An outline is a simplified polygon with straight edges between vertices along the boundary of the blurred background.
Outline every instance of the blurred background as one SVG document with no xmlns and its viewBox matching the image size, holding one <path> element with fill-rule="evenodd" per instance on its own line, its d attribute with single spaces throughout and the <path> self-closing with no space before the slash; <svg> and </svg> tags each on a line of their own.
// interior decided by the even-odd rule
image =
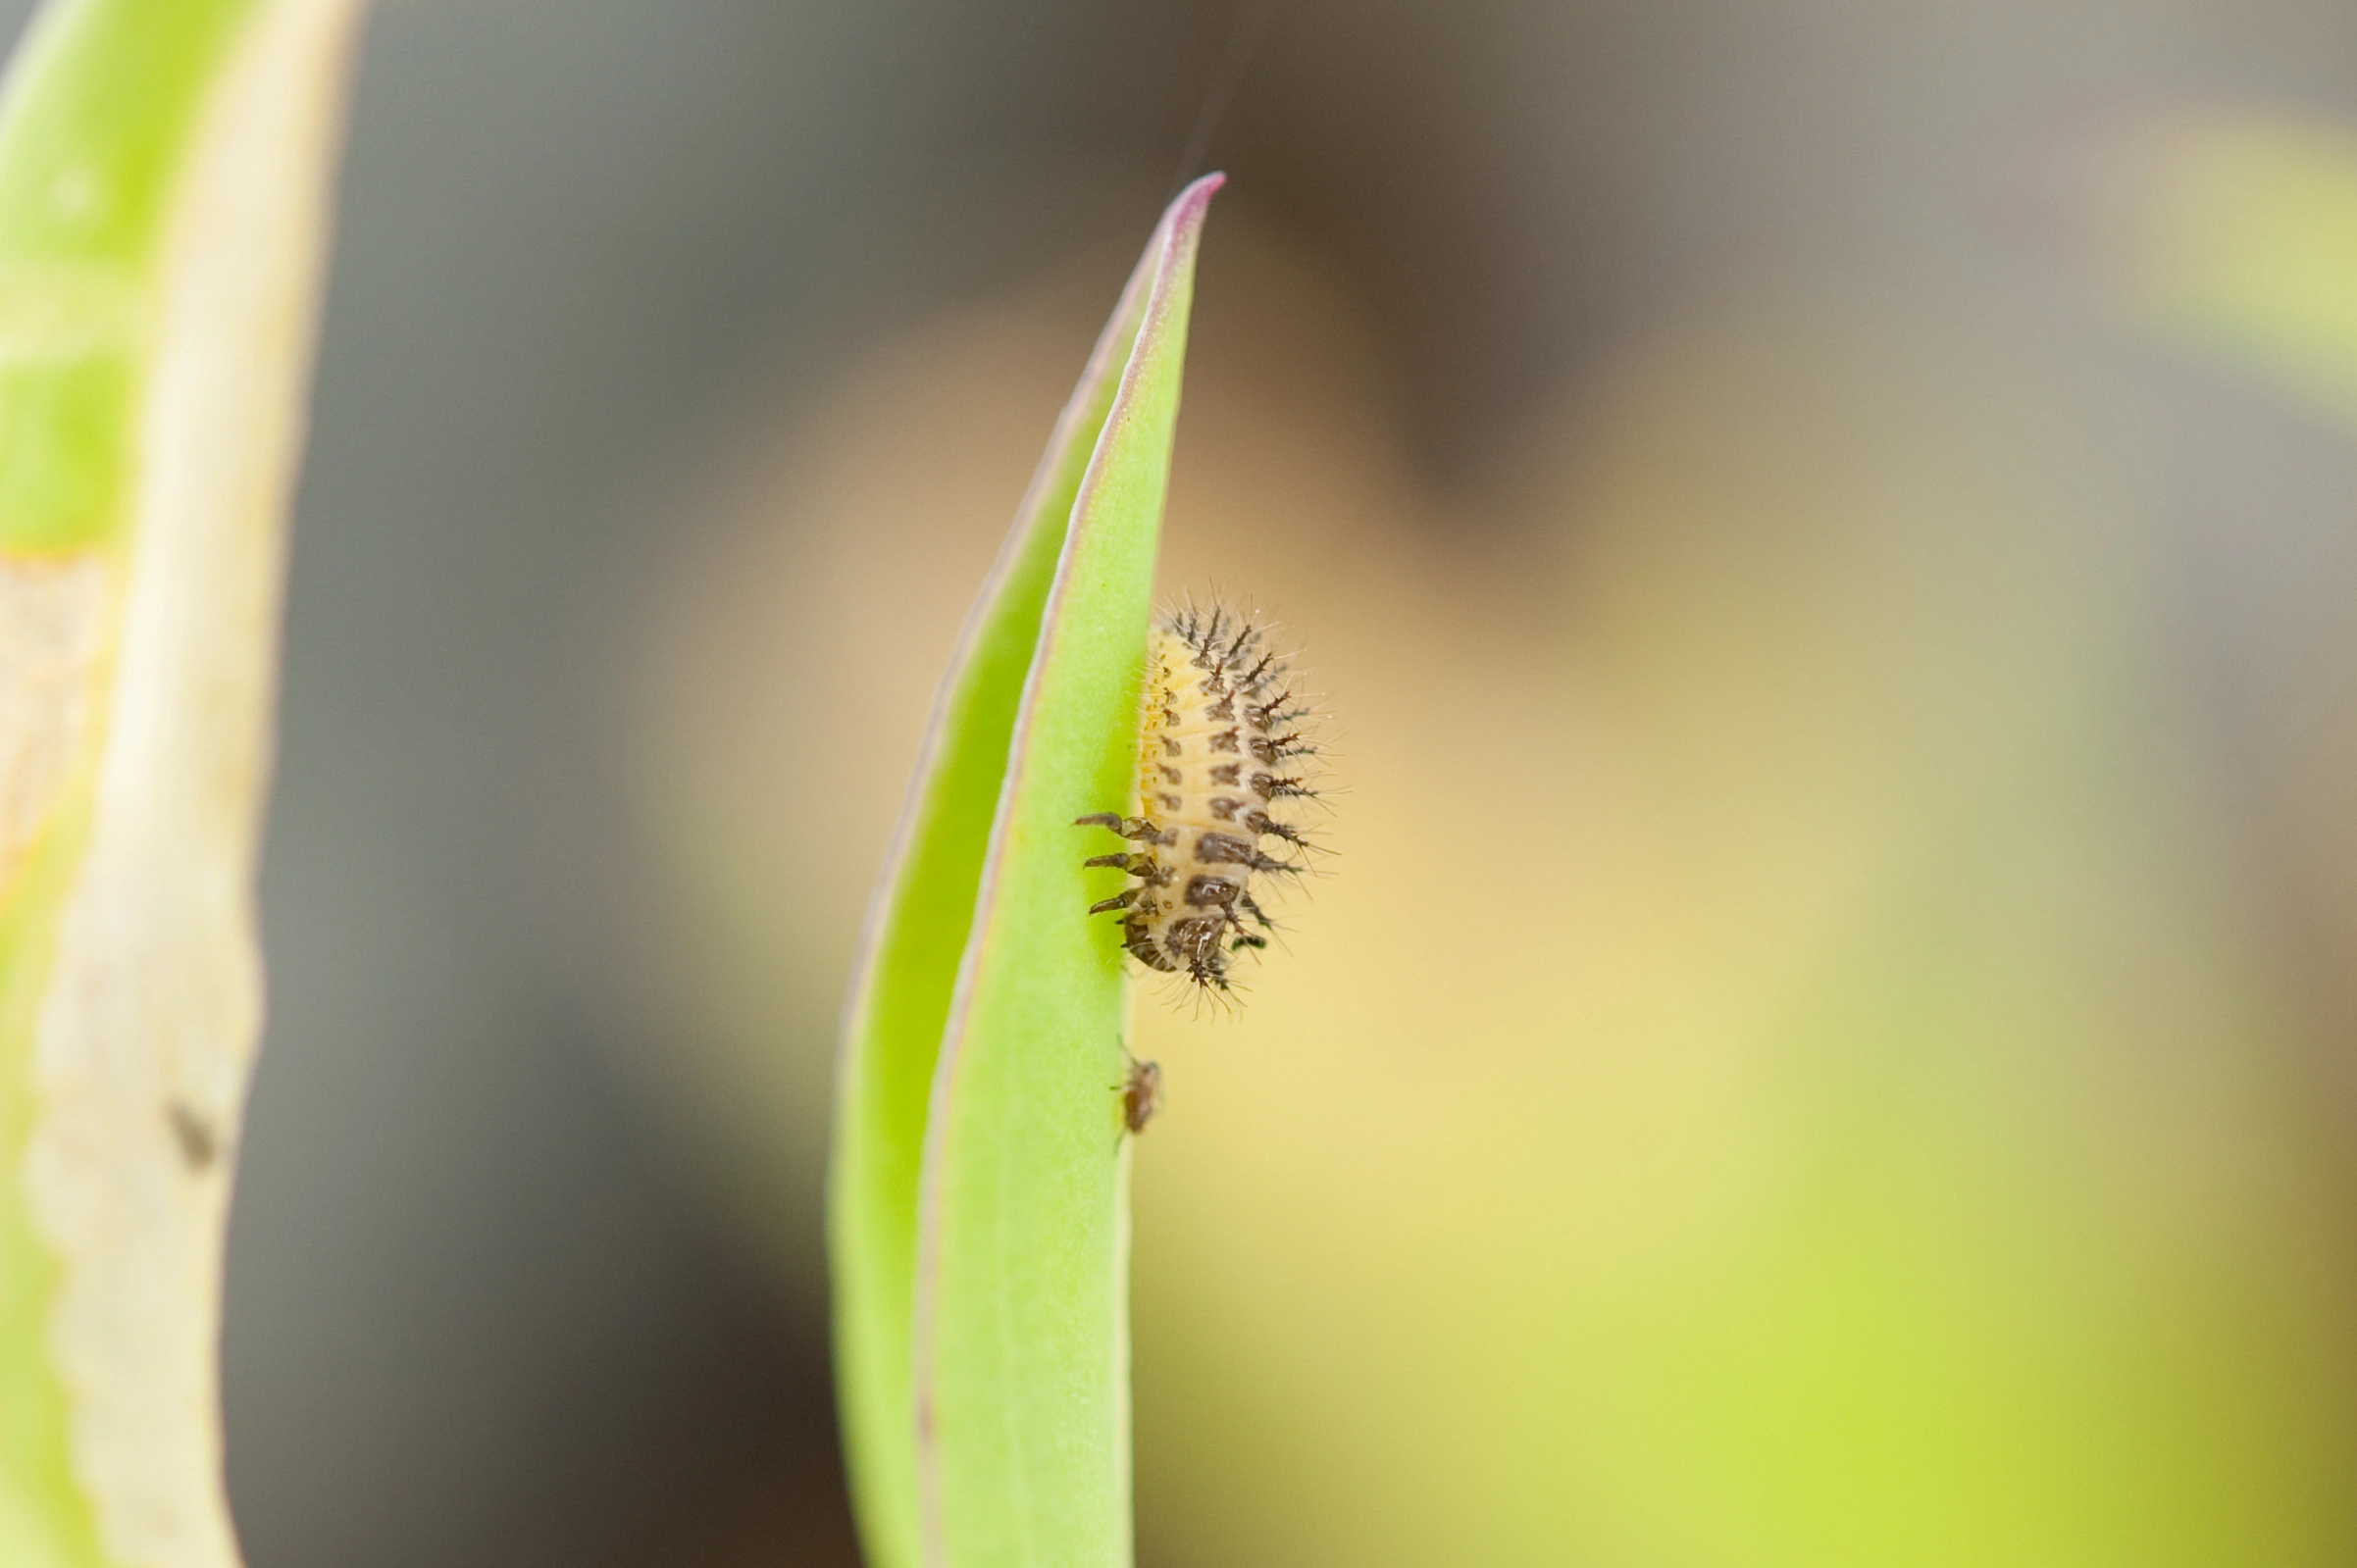
<svg viewBox="0 0 2357 1568">
<path fill-rule="evenodd" d="M 1233 1021 L 1143 1009 L 1170 1097 L 1138 1158 L 1138 1497 L 1145 1567 L 2344 1564 L 2357 1558 L 2357 11 L 2308 0 L 1278 1 L 1205 163 L 1230 171 L 1204 248 L 1164 581 L 1253 594 L 1299 639 L 1341 731 L 1332 860 Z M 272 1022 L 241 1157 L 227 1339 L 231 1482 L 253 1568 L 851 1564 L 834 1442 L 818 1211 L 834 1019 L 859 918 L 956 625 L 1220 73 L 1237 7 L 1036 0 L 385 0 L 365 48 L 292 575 L 282 760 L 264 882 Z"/>
</svg>

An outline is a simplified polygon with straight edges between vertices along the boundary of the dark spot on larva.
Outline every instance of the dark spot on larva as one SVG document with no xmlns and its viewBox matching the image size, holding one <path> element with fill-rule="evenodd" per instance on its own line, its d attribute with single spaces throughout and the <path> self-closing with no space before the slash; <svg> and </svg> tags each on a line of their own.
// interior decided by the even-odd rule
<svg viewBox="0 0 2357 1568">
<path fill-rule="evenodd" d="M 1220 700 L 1207 709 L 1204 715 L 1206 719 L 1217 721 L 1233 721 L 1236 716 L 1236 707 L 1233 693 L 1222 695 Z"/>
<path fill-rule="evenodd" d="M 1186 904 L 1193 907 L 1229 907 L 1243 890 L 1239 883 L 1225 878 L 1202 875 L 1191 878 L 1184 894 Z"/>
<path fill-rule="evenodd" d="M 1232 728 L 1212 735 L 1207 743 L 1212 751 L 1232 754 L 1240 751 L 1240 734 L 1238 729 Z"/>
<path fill-rule="evenodd" d="M 1171 955 L 1190 968 L 1209 963 L 1218 951 L 1220 936 L 1226 925 L 1225 915 L 1204 915 L 1177 920 L 1169 928 L 1163 944 Z"/>
<path fill-rule="evenodd" d="M 1159 770 L 1165 783 L 1175 785 L 1181 784 L 1183 781 L 1183 775 L 1180 769 L 1164 764 Z"/>
<path fill-rule="evenodd" d="M 1254 757 L 1259 762 L 1272 765 L 1279 760 L 1279 748 L 1273 740 L 1265 736 L 1255 735 L 1250 744 L 1250 749 Z"/>
<path fill-rule="evenodd" d="M 1237 810 L 1245 803 L 1234 798 L 1221 796 L 1212 798 L 1207 802 L 1208 808 L 1214 818 L 1221 821 L 1234 821 Z"/>
<path fill-rule="evenodd" d="M 220 1139 L 211 1124 L 198 1112 L 183 1102 L 176 1100 L 167 1105 L 166 1119 L 184 1164 L 192 1171 L 200 1172 L 210 1169 L 220 1156 Z"/>
<path fill-rule="evenodd" d="M 1159 802 L 1165 811 L 1176 813 L 1182 809 L 1183 802 L 1179 796 L 1172 794 L 1165 793 L 1157 796 Z"/>
<path fill-rule="evenodd" d="M 1163 735 L 1161 741 L 1166 756 L 1178 756 L 1182 754 L 1182 747 L 1179 741 L 1173 736 Z"/>
<path fill-rule="evenodd" d="M 1255 853 L 1253 846 L 1245 840 L 1230 835 L 1214 833 L 1204 833 L 1196 839 L 1195 857 L 1198 861 L 1208 864 L 1225 863 L 1250 863 Z"/>
<path fill-rule="evenodd" d="M 1212 784 L 1232 785 L 1240 784 L 1242 763 L 1230 763 L 1215 766 L 1209 770 L 1209 777 Z"/>
</svg>

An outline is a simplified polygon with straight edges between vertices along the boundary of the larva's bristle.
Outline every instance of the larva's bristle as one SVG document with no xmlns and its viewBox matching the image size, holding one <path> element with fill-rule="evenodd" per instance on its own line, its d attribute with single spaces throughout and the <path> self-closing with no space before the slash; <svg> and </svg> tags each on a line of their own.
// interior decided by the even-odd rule
<svg viewBox="0 0 2357 1568">
<path fill-rule="evenodd" d="M 1135 854 L 1091 856 L 1089 866 L 1122 867 L 1135 881 L 1123 894 L 1094 906 L 1122 920 L 1127 949 L 1150 968 L 1176 976 L 1201 998 L 1233 999 L 1230 960 L 1240 951 L 1264 949 L 1272 925 L 1250 891 L 1254 875 L 1295 879 L 1309 869 L 1303 861 L 1266 854 L 1257 845 L 1264 836 L 1312 854 L 1317 846 L 1303 825 L 1271 812 L 1281 802 L 1321 798 L 1304 764 L 1321 753 L 1304 727 L 1318 719 L 1258 618 L 1213 599 L 1205 604 L 1184 603 L 1160 617 L 1153 631 L 1143 703 L 1138 817 L 1102 812 L 1079 818 L 1079 824 L 1106 828 L 1142 846 Z"/>
</svg>

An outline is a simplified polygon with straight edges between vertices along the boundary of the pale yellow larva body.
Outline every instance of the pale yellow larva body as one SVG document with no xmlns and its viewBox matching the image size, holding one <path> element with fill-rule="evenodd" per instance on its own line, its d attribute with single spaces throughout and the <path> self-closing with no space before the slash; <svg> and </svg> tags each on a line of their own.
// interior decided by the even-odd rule
<svg viewBox="0 0 2357 1568">
<path fill-rule="evenodd" d="M 1283 802 L 1313 795 L 1304 768 L 1316 749 L 1301 728 L 1311 715 L 1289 683 L 1287 664 L 1268 649 L 1265 630 L 1232 609 L 1185 609 L 1157 620 L 1150 638 L 1142 716 L 1137 817 L 1099 813 L 1079 821 L 1120 832 L 1140 846 L 1133 853 L 1093 857 L 1088 865 L 1119 865 L 1135 879 L 1130 888 L 1092 909 L 1121 914 L 1127 950 L 1154 970 L 1181 974 L 1206 988 L 1226 990 L 1230 956 L 1243 949 L 1263 947 L 1268 922 L 1253 892 L 1255 876 L 1296 874 L 1302 863 L 1260 848 L 1267 837 L 1297 848 L 1307 842 L 1299 825 L 1282 816 Z"/>
</svg>

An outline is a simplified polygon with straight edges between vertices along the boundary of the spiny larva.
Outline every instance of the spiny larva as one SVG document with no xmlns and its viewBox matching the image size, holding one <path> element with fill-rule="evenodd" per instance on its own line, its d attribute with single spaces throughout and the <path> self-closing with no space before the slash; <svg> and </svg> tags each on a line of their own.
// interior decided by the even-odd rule
<svg viewBox="0 0 2357 1568">
<path fill-rule="evenodd" d="M 1252 892 L 1254 875 L 1298 876 L 1308 840 L 1300 824 L 1274 814 L 1288 801 L 1316 797 L 1307 771 L 1318 748 L 1305 731 L 1315 711 L 1303 701 L 1285 660 L 1270 648 L 1267 627 L 1231 607 L 1184 607 L 1158 617 L 1150 637 L 1143 704 L 1138 817 L 1093 813 L 1077 824 L 1108 828 L 1141 846 L 1135 852 L 1091 857 L 1085 865 L 1121 867 L 1135 880 L 1129 888 L 1090 909 L 1120 914 L 1128 951 L 1154 970 L 1183 975 L 1204 990 L 1227 991 L 1232 954 L 1265 947 L 1271 924 Z M 1272 837 L 1297 852 L 1288 857 L 1262 851 L 1260 840 Z"/>
</svg>

